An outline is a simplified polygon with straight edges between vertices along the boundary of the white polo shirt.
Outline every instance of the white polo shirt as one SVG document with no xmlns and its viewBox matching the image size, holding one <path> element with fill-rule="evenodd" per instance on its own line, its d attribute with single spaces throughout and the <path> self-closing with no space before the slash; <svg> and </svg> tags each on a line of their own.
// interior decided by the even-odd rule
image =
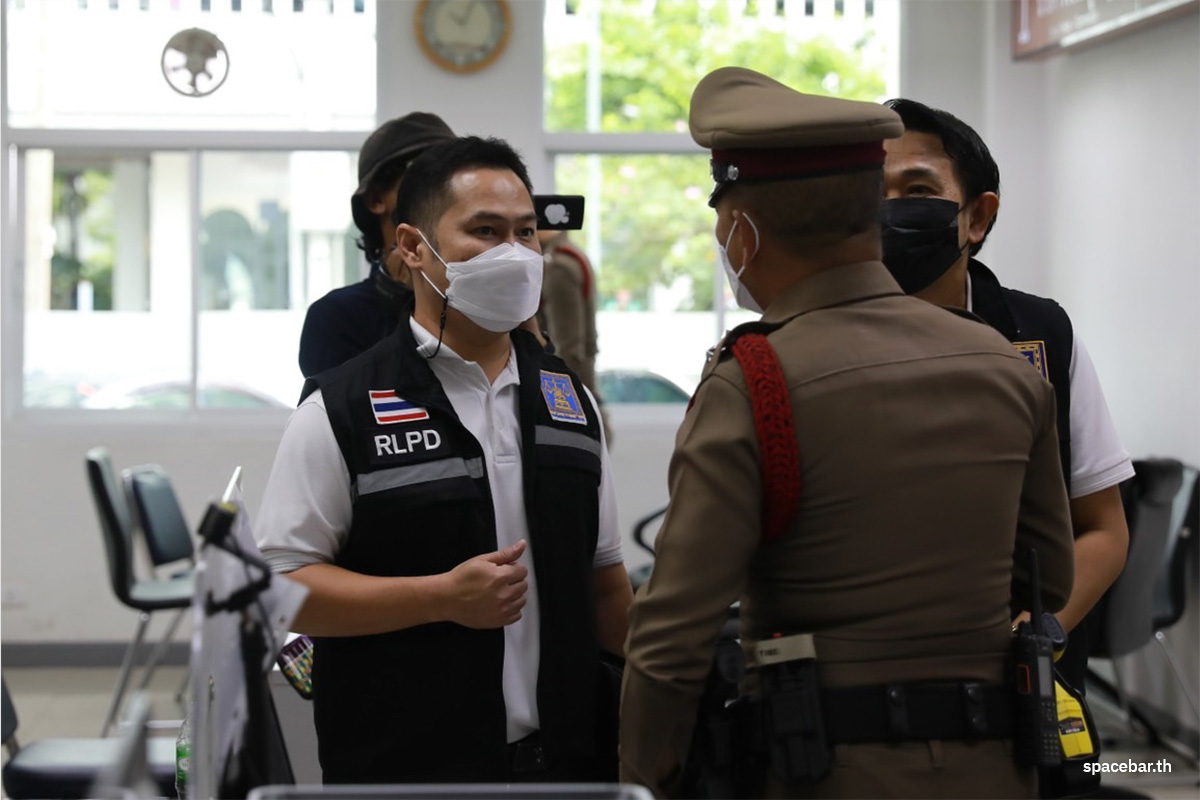
<svg viewBox="0 0 1200 800">
<path fill-rule="evenodd" d="M 313 563 L 332 563 L 346 540 L 353 517 L 350 477 L 318 390 L 308 397 L 293 413 L 286 426 L 255 522 L 255 537 L 265 559 L 276 572 L 288 572 Z M 477 439 L 482 448 L 495 510 L 498 549 L 530 537 L 525 507 L 518 404 L 519 377 L 514 349 L 502 373 L 490 384 L 478 363 L 466 361 L 444 344 L 429 363 L 464 427 Z M 536 694 L 540 651 L 538 594 L 531 549 L 519 561 L 529 570 L 527 601 L 521 621 L 505 627 L 503 682 L 509 743 L 518 740 L 539 728 Z M 594 561 L 597 568 L 623 562 L 607 447 L 602 428 L 600 449 L 602 473 L 599 494 L 599 536 Z M 437 351 L 437 339 L 412 319 L 411 324 L 422 357 Z"/>
<path fill-rule="evenodd" d="M 1070 442 L 1071 450 L 1070 479 L 1068 487 L 1069 498 L 1076 499 L 1114 486 L 1134 475 L 1131 459 L 1121 444 L 1104 397 L 1097 373 L 1078 332 L 1072 324 L 1072 349 L 1069 366 L 1070 402 Z M 967 275 L 967 311 L 973 311 L 970 274 Z"/>
</svg>

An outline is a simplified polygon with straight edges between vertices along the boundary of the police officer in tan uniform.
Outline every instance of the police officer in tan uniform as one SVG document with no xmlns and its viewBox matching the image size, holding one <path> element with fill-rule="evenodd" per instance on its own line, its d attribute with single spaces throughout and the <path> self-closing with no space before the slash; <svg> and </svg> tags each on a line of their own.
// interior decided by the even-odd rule
<svg viewBox="0 0 1200 800">
<path fill-rule="evenodd" d="M 552 344 L 554 354 L 563 359 L 598 400 L 608 443 L 612 447 L 614 432 L 597 386 L 595 365 L 598 348 L 596 321 L 597 309 L 595 275 L 587 255 L 569 239 L 565 229 L 539 229 L 538 235 L 545 261 L 541 302 L 536 321 Z"/>
<path fill-rule="evenodd" d="M 538 313 L 539 321 L 553 343 L 555 354 L 564 360 L 592 392 L 596 395 L 595 362 L 598 351 L 596 324 L 596 290 L 593 271 L 586 255 L 570 241 L 564 230 L 539 230 L 538 234 L 546 264 L 543 277 L 542 302 Z"/>
<path fill-rule="evenodd" d="M 740 304 L 765 311 L 760 326 L 780 365 L 791 412 L 791 433 L 748 382 L 731 332 L 713 354 L 678 435 L 669 475 L 670 507 L 658 536 L 655 568 L 631 610 L 621 714 L 621 777 L 668 797 L 674 792 L 693 734 L 698 702 L 730 604 L 739 601 L 743 647 L 775 635 L 812 634 L 832 768 L 817 782 L 786 783 L 768 773 L 764 790 L 771 797 L 1036 797 L 1034 771 L 1014 763 L 1005 683 L 1011 639 L 1009 597 L 1029 598 L 1029 577 L 1019 553 L 1036 548 L 1045 610 L 1061 609 L 1073 585 L 1071 526 L 1059 463 L 1053 390 L 1001 336 L 971 316 L 907 298 L 880 261 L 879 214 L 884 139 L 902 135 L 896 114 L 879 105 L 802 94 L 750 70 L 722 67 L 701 80 L 691 100 L 692 138 L 712 152 L 717 248 Z M 969 684 L 980 684 L 987 712 L 971 719 L 962 697 Z M 790 454 L 799 473 L 781 482 Z"/>
</svg>

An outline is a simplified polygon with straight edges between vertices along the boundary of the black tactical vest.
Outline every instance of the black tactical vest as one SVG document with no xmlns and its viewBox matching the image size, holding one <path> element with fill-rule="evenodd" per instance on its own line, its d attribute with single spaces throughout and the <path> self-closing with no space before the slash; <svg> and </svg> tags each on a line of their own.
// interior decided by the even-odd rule
<svg viewBox="0 0 1200 800">
<path fill-rule="evenodd" d="M 1006 337 L 1054 386 L 1057 409 L 1056 421 L 1064 479 L 1069 492 L 1071 469 L 1070 408 L 1070 365 L 1073 348 L 1073 327 L 1065 311 L 1054 301 L 1002 287 L 994 274 L 980 262 L 972 259 L 968 267 L 971 278 L 972 310 Z M 1094 608 L 1070 633 L 1066 651 L 1055 665 L 1056 672 L 1076 688 L 1084 687 L 1087 661 L 1100 617 Z M 1012 609 L 1014 615 L 1021 610 L 1014 605 Z"/>
<path fill-rule="evenodd" d="M 426 359 L 419 354 L 406 316 L 391 336 L 358 357 L 317 377 L 331 424 L 350 473 L 354 522 L 335 564 L 355 572 L 381 576 L 418 576 L 445 573 L 466 559 L 497 549 L 494 512 L 482 448 L 459 420 Z M 314 653 L 314 713 L 325 782 L 379 782 L 508 781 L 505 705 L 502 692 L 503 630 L 472 630 L 453 623 L 436 623 L 373 636 L 317 638 Z M 592 559 L 597 545 L 601 449 L 598 418 L 580 383 L 561 360 L 545 353 L 532 335 L 519 330 L 512 333 L 519 373 L 519 403 L 525 500 L 540 609 L 540 656 L 537 698 L 542 738 L 550 763 L 589 760 L 594 751 L 598 652 Z"/>
<path fill-rule="evenodd" d="M 1056 420 L 1062 469 L 1068 490 L 1070 486 L 1071 464 L 1070 413 L 1070 366 L 1073 349 L 1073 331 L 1071 322 L 1065 311 L 1054 301 L 1003 287 L 993 273 L 979 261 L 971 259 L 968 266 L 971 281 L 972 311 L 1007 338 L 1054 387 L 1057 410 Z"/>
</svg>

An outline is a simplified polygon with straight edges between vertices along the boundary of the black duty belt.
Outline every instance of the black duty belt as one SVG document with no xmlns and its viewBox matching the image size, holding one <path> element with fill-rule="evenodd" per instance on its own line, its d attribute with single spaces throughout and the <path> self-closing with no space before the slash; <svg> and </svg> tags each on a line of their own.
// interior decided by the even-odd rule
<svg viewBox="0 0 1200 800">
<path fill-rule="evenodd" d="M 1013 690 L 1003 685 L 966 682 L 939 682 L 877 685 L 822 690 L 821 699 L 827 739 L 831 744 L 853 744 L 937 739 L 956 740 L 1011 738 L 1013 731 Z"/>
</svg>

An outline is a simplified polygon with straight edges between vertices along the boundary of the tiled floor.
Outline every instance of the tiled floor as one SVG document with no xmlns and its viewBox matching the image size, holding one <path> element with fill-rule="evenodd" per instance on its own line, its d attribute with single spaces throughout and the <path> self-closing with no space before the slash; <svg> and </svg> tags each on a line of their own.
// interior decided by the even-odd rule
<svg viewBox="0 0 1200 800">
<path fill-rule="evenodd" d="M 1121 796 L 1113 792 L 1118 787 L 1124 787 L 1140 793 L 1127 796 L 1145 796 L 1167 800 L 1195 800 L 1200 797 L 1200 779 L 1195 758 L 1189 759 L 1170 749 L 1149 747 L 1143 744 L 1123 744 L 1107 745 L 1103 751 L 1103 760 L 1111 764 L 1153 765 L 1157 769 L 1162 761 L 1161 771 L 1153 773 L 1123 774 L 1106 775 L 1102 783 L 1108 797 Z M 1127 726 L 1116 707 L 1090 695 L 1089 706 L 1105 741 L 1130 742 L 1130 735 Z"/>
<path fill-rule="evenodd" d="M 46 737 L 98 737 L 116 682 L 117 670 L 108 668 L 6 668 L 4 672 L 19 720 L 17 735 L 20 741 L 32 741 Z M 184 667 L 163 667 L 156 671 L 148 691 L 152 706 L 151 718 L 181 720 L 183 711 L 174 703 L 174 696 L 182 684 L 185 672 Z M 140 674 L 135 671 L 133 683 L 140 679 Z"/>
<path fill-rule="evenodd" d="M 89 737 L 98 735 L 115 682 L 116 670 L 108 668 L 21 668 L 4 670 L 19 718 L 18 740 L 28 742 L 47 737 Z M 1200 797 L 1200 777 L 1195 764 L 1168 750 L 1139 747 L 1106 750 L 1105 760 L 1110 762 L 1157 763 L 1161 758 L 1169 762 L 1171 771 L 1154 774 L 1122 775 L 1105 780 L 1106 796 L 1117 798 L 1116 787 L 1124 787 L 1139 793 L 1124 796 L 1157 798 L 1161 800 L 1195 800 Z M 152 718 L 178 720 L 182 713 L 172 700 L 185 674 L 181 667 L 160 668 L 151 684 Z M 1110 707 L 1094 701 L 1092 708 L 1102 732 L 1114 736 L 1124 733 L 1119 719 Z M 175 737 L 175 729 L 166 729 L 157 734 Z"/>
</svg>

